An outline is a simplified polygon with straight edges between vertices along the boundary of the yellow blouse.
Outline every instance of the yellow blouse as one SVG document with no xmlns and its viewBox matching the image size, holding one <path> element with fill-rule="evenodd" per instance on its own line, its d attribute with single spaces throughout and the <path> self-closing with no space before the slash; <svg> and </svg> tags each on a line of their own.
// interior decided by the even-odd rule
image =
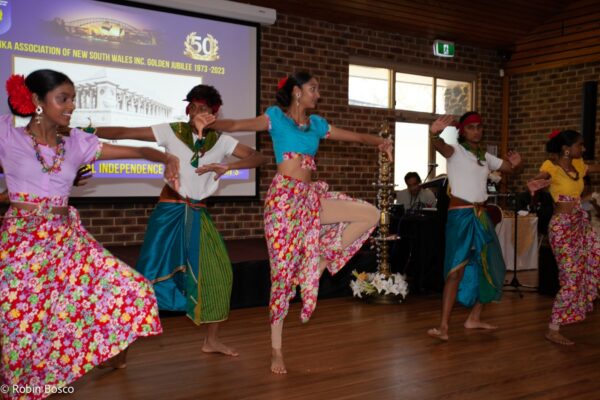
<svg viewBox="0 0 600 400">
<path fill-rule="evenodd" d="M 576 176 L 572 173 L 568 173 L 560 166 L 554 163 L 550 160 L 545 161 L 540 168 L 540 171 L 548 173 L 551 177 L 551 181 L 549 189 L 553 199 L 557 203 L 560 194 L 575 198 L 579 198 L 584 188 L 584 183 L 583 178 L 586 174 L 587 168 L 582 158 L 577 159 L 573 159 L 572 163 L 579 176 L 577 180 L 573 179 Z"/>
</svg>

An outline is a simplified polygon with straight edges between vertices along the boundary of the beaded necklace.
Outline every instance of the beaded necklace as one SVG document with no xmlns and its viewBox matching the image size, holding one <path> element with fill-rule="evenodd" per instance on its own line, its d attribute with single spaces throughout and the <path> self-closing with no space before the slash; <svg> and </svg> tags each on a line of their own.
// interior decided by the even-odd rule
<svg viewBox="0 0 600 400">
<path fill-rule="evenodd" d="M 579 179 L 579 171 L 573 167 L 574 171 L 571 170 L 564 167 L 562 164 L 558 163 L 558 164 L 565 173 L 566 176 L 575 181 L 578 181 Z"/>
<path fill-rule="evenodd" d="M 37 140 L 34 133 L 30 129 L 28 125 L 25 130 L 30 136 L 33 143 L 33 147 L 35 151 L 35 155 L 38 161 L 42 166 L 42 172 L 52 174 L 57 173 L 61 171 L 61 165 L 65 158 L 65 150 L 64 141 L 61 135 L 57 135 L 57 141 L 56 152 L 53 158 L 52 165 L 48 165 L 44 159 L 41 155 L 40 149 L 40 145 Z"/>
<path fill-rule="evenodd" d="M 285 113 L 285 115 L 299 130 L 303 131 L 307 131 L 310 127 L 310 120 L 305 114 L 304 118 L 306 122 L 304 123 L 297 122 L 292 115 L 288 112 L 289 113 Z"/>
</svg>

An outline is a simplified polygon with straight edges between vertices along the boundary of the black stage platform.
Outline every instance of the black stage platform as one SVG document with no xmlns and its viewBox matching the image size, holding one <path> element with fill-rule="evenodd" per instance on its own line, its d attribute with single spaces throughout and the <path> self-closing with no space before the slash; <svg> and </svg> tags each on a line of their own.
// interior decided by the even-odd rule
<svg viewBox="0 0 600 400">
<path fill-rule="evenodd" d="M 270 290 L 270 279 L 268 255 L 266 244 L 263 238 L 258 239 L 231 240 L 226 242 L 233 269 L 233 286 L 231 300 L 231 308 L 255 307 L 268 305 Z M 375 272 L 377 263 L 375 251 L 368 248 L 371 246 L 367 243 L 349 262 L 339 273 L 334 276 L 325 271 L 320 283 L 319 298 L 328 298 L 348 296 L 353 295 L 350 286 L 353 270 Z M 134 266 L 140 251 L 141 246 L 111 246 L 107 249 L 130 266 Z"/>
</svg>

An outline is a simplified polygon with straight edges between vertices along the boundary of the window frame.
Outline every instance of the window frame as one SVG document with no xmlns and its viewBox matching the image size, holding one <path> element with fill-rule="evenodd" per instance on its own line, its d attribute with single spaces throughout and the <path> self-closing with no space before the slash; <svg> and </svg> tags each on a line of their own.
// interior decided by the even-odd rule
<svg viewBox="0 0 600 400">
<path fill-rule="evenodd" d="M 450 70 L 440 67 L 430 67 L 411 64 L 389 62 L 356 56 L 349 57 L 348 72 L 350 65 L 378 68 L 385 68 L 389 70 L 388 93 L 388 108 L 379 108 L 349 104 L 349 99 L 347 99 L 347 107 L 367 108 L 379 110 L 387 110 L 393 114 L 394 126 L 396 122 L 402 122 L 426 124 L 430 125 L 440 114 L 436 114 L 437 80 L 440 79 L 467 82 L 471 84 L 471 90 L 470 90 L 472 109 L 476 110 L 480 108 L 480 96 L 477 95 L 479 88 L 478 84 L 479 80 L 479 74 L 475 72 L 470 72 Z M 432 96 L 431 112 L 424 112 L 405 110 L 395 108 L 396 82 L 396 73 L 401 73 L 431 77 L 433 78 L 433 91 Z M 435 163 L 435 150 L 430 142 L 428 158 L 430 163 Z M 445 61 L 447 65 L 452 61 Z M 438 172 L 434 170 L 434 175 Z"/>
</svg>

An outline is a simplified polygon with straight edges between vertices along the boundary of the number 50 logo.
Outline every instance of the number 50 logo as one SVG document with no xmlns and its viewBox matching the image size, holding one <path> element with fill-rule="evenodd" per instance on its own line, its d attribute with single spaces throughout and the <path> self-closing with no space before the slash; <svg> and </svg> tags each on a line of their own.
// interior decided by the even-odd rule
<svg viewBox="0 0 600 400">
<path fill-rule="evenodd" d="M 186 56 L 195 60 L 214 61 L 219 59 L 218 51 L 219 49 L 217 40 L 210 34 L 207 34 L 205 38 L 198 36 L 196 32 L 192 32 L 186 36 L 184 43 L 185 49 L 183 53 Z"/>
</svg>

